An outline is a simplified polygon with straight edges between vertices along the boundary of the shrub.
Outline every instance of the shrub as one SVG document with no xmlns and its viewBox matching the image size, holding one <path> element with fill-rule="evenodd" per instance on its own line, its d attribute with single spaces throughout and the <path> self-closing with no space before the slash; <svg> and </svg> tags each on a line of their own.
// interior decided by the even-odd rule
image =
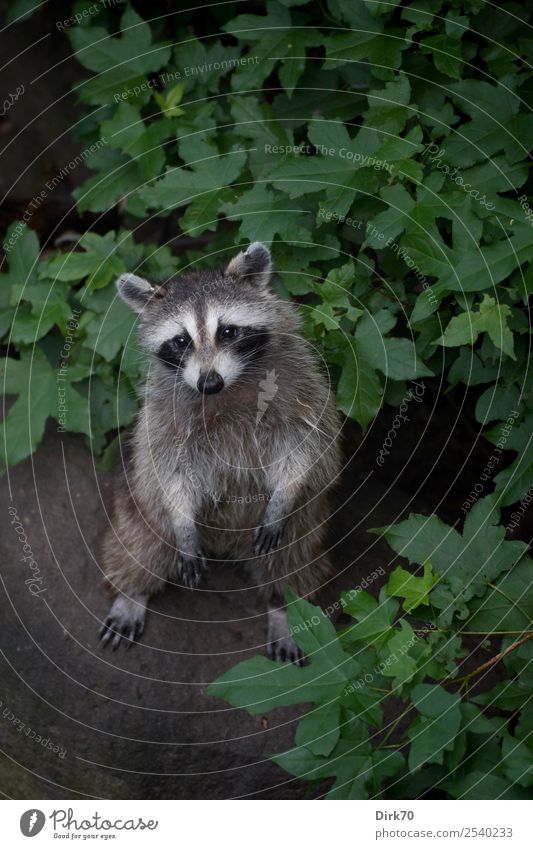
<svg viewBox="0 0 533 849">
<path fill-rule="evenodd" d="M 533 780 L 530 701 L 533 696 L 533 680 L 531 675 L 533 599 L 530 560 L 525 543 L 505 540 L 505 529 L 499 526 L 495 495 L 479 500 L 467 517 L 462 535 L 433 516 L 414 515 L 391 527 L 374 529 L 383 534 L 393 549 L 415 564 L 425 564 L 420 576 L 398 565 L 376 598 L 360 588 L 344 593 L 336 606 L 356 621 L 338 633 L 322 610 L 287 592 L 289 623 L 292 635 L 310 662 L 303 669 L 259 656 L 238 664 L 209 686 L 208 692 L 256 716 L 285 705 L 306 704 L 306 709 L 296 728 L 294 747 L 271 758 L 288 773 L 320 786 L 327 799 L 415 798 L 424 793 L 445 798 L 528 798 Z M 503 664 L 507 677 L 495 685 L 490 673 Z M 486 657 L 466 673 L 472 653 L 482 657 Z M 502 645 L 486 654 L 490 636 Z M 328 790 L 320 780 L 335 778 Z M 433 565 L 423 558 L 432 553 Z"/>
</svg>

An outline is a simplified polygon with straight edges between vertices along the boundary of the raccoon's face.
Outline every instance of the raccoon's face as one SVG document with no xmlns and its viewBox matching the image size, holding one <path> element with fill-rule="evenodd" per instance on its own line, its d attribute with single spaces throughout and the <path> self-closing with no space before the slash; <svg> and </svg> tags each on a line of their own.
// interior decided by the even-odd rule
<svg viewBox="0 0 533 849">
<path fill-rule="evenodd" d="M 142 316 L 140 335 L 141 344 L 175 375 L 175 379 L 201 395 L 214 395 L 245 377 L 264 356 L 269 346 L 277 323 L 276 298 L 268 289 L 271 267 L 270 253 L 261 243 L 253 243 L 246 251 L 239 254 L 230 262 L 225 271 L 194 274 L 184 278 L 175 278 L 157 290 L 144 280 L 131 274 L 122 275 L 117 282 L 118 294 Z"/>
</svg>

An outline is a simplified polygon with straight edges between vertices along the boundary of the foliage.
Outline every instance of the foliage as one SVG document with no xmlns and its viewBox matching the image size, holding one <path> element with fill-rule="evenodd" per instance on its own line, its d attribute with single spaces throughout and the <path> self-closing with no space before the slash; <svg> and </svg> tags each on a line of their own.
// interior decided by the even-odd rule
<svg viewBox="0 0 533 849">
<path fill-rule="evenodd" d="M 307 335 L 320 348 L 337 383 L 339 408 L 366 429 L 384 403 L 397 403 L 411 380 L 443 373 L 450 383 L 487 384 L 495 419 L 506 419 L 514 403 L 520 403 L 520 427 L 531 407 L 530 377 L 522 369 L 529 341 L 527 310 L 533 252 L 530 221 L 519 197 L 528 176 L 527 138 L 533 126 L 524 87 L 530 73 L 518 57 L 531 48 L 518 17 L 505 16 L 508 47 L 493 44 L 494 22 L 482 3 L 383 4 L 330 0 L 325 11 L 315 3 L 266 3 L 266 14 L 219 12 L 207 38 L 184 16 L 146 22 L 132 9 L 100 8 L 65 30 L 76 56 L 91 75 L 74 88 L 89 110 L 77 129 L 86 164 L 96 172 L 74 192 L 79 212 L 102 213 L 119 203 L 123 220 L 132 231 L 146 217 L 173 217 L 180 238 L 211 236 L 210 250 L 203 256 L 200 248 L 183 252 L 178 261 L 167 249 L 157 268 L 145 262 L 153 249 L 134 244 L 126 233 L 86 234 L 72 252 L 35 265 L 36 245 L 30 233 L 32 261 L 17 267 L 21 246 L 6 255 L 12 270 L 3 280 L 2 330 L 7 330 L 11 308 L 20 303 L 11 344 L 25 357 L 36 342 L 54 366 L 49 334 L 65 333 L 66 301 L 82 299 L 87 310 L 71 364 L 91 351 L 91 370 L 97 379 L 111 379 L 124 352 L 129 361 L 123 390 L 132 398 L 133 357 L 125 313 L 113 303 L 111 288 L 92 302 L 94 290 L 108 287 L 119 270 L 143 268 L 158 275 L 197 262 L 216 264 L 238 243 L 259 238 L 272 244 L 280 292 L 302 300 Z M 123 414 L 115 422 L 94 420 L 93 447 L 98 451 L 131 416 Z M 111 345 L 105 327 L 116 312 L 123 331 Z M 526 493 L 529 475 L 520 473 L 513 500 Z M 21 420 L 14 414 L 8 422 L 7 441 L 20 430 Z M 105 344 L 95 331 L 95 314 L 101 316 Z M 67 429 L 80 430 L 76 416 L 67 416 Z M 25 455 L 8 447 L 8 464 Z M 497 484 L 502 491 L 510 483 L 505 474 Z M 25 454 L 35 447 L 37 437 L 26 443 Z"/>
<path fill-rule="evenodd" d="M 128 268 L 139 268 L 155 279 L 176 272 L 177 262 L 168 249 L 134 242 L 129 231 L 109 232 L 103 237 L 90 232 L 80 239 L 81 251 L 40 257 L 38 241 L 35 233 L 24 225 L 9 254 L 9 271 L 0 276 L 0 327 L 9 334 L 10 349 L 18 349 L 18 358 L 7 357 L 2 360 L 4 392 L 19 396 L 9 409 L 4 424 L 4 449 L 1 464 L 10 467 L 34 451 L 42 437 L 48 417 L 54 417 L 61 429 L 84 434 L 89 438 L 92 449 L 99 455 L 109 444 L 109 435 L 132 423 L 138 408 L 137 397 L 145 371 L 145 364 L 135 345 L 135 316 L 117 297 L 111 281 Z M 17 231 L 15 223 L 8 231 L 7 238 Z"/>
<path fill-rule="evenodd" d="M 135 417 L 145 364 L 135 346 L 135 318 L 117 301 L 112 279 L 127 269 L 157 280 L 192 265 L 220 265 L 238 245 L 257 239 L 271 243 L 279 292 L 300 302 L 307 336 L 322 354 L 336 384 L 339 409 L 366 430 L 384 405 L 398 406 L 415 379 L 439 378 L 442 391 L 463 384 L 476 394 L 476 420 L 495 449 L 485 481 L 495 472 L 493 497 L 479 499 L 484 482 L 466 505 L 462 533 L 433 517 L 415 515 L 381 532 L 396 551 L 425 570 L 419 575 L 398 566 L 377 603 L 360 593 L 345 606 L 357 624 L 339 636 L 320 615 L 320 628 L 298 633 L 311 662 L 306 669 L 281 668 L 264 659 L 249 661 L 250 685 L 231 683 L 234 670 L 213 689 L 236 703 L 268 706 L 311 700 L 313 707 L 300 722 L 295 749 L 277 759 L 288 771 L 314 779 L 336 776 L 334 795 L 356 796 L 386 787 L 408 794 L 431 782 L 452 796 L 518 794 L 528 781 L 520 771 L 531 730 L 522 712 L 517 725 L 480 710 L 477 703 L 509 711 L 522 707 L 530 696 L 529 641 L 513 649 L 501 662 L 511 677 L 473 702 L 452 683 L 464 651 L 464 629 L 485 633 L 504 632 L 503 650 L 531 626 L 530 565 L 521 543 L 509 541 L 497 510 L 528 497 L 533 483 L 530 446 L 533 417 L 528 303 L 533 284 L 532 212 L 528 200 L 532 41 L 528 34 L 529 11 L 525 3 L 499 8 L 474 0 L 418 0 L 401 4 L 358 0 L 270 0 L 236 16 L 234 3 L 145 20 L 129 5 L 102 4 L 64 31 L 87 78 L 74 86 L 84 113 L 76 130 L 84 162 L 94 173 L 74 192 L 78 213 L 96 216 L 96 222 L 71 250 L 40 251 L 36 236 L 26 225 L 13 224 L 4 239 L 7 267 L 0 280 L 0 330 L 8 347 L 2 364 L 5 392 L 18 396 L 6 417 L 3 465 L 11 466 L 35 450 L 50 416 L 64 429 L 84 434 L 95 452 L 109 458 L 118 432 Z M 402 745 L 384 743 L 382 699 L 399 702 L 409 722 Z M 377 692 L 367 685 L 345 696 L 347 683 L 400 650 L 400 658 L 376 676 Z M 147 219 L 174 236 L 173 248 L 143 243 L 136 231 Z M 400 649 L 417 631 L 413 615 L 421 610 L 437 627 L 402 654 Z M 315 614 L 305 602 L 293 600 L 290 610 L 294 626 Z M 112 209 L 120 225 L 109 233 L 97 221 Z M 12 20 L 26 16 L 29 4 L 17 1 Z"/>
<path fill-rule="evenodd" d="M 208 692 L 255 716 L 286 705 L 305 704 L 306 709 L 296 728 L 294 747 L 271 758 L 288 773 L 316 784 L 323 779 L 335 779 L 321 789 L 328 799 L 415 798 L 421 791 L 453 798 L 528 798 L 533 780 L 533 740 L 531 732 L 533 590 L 530 583 L 531 563 L 525 543 L 499 540 L 500 553 L 488 570 L 481 565 L 474 540 L 494 533 L 499 514 L 492 496 L 478 502 L 469 516 L 469 530 L 453 544 L 442 546 L 442 539 L 456 532 L 436 519 L 413 515 L 386 534 L 392 547 L 415 564 L 424 564 L 423 577 L 398 566 L 376 599 L 363 590 L 344 592 L 339 605 L 355 622 L 337 633 L 323 610 L 287 592 L 289 627 L 295 640 L 308 657 L 308 665 L 301 668 L 257 657 L 241 662 L 209 686 Z M 456 606 L 451 593 L 459 590 L 460 558 L 471 564 L 472 584 L 466 575 L 460 590 L 469 597 Z M 510 678 L 493 687 L 489 673 L 499 663 L 504 665 Z M 474 637 L 479 664 L 464 675 L 463 670 Z M 424 557 L 438 556 L 439 571 Z M 502 653 L 495 648 L 503 634 Z M 405 548 L 408 539 L 416 540 L 415 546 Z M 398 598 L 405 599 L 401 613 Z"/>
</svg>

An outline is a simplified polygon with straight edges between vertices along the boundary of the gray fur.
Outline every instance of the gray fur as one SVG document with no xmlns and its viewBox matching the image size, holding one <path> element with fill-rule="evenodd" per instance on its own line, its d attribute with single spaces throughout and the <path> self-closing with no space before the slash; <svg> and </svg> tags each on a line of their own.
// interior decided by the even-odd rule
<svg viewBox="0 0 533 849">
<path fill-rule="evenodd" d="M 326 524 L 330 515 L 329 492 L 339 473 L 339 420 L 332 391 L 308 343 L 298 333 L 298 308 L 275 295 L 263 280 L 270 272 L 270 253 L 257 242 L 231 261 L 225 271 L 211 271 L 174 278 L 156 289 L 145 303 L 140 320 L 140 343 L 153 357 L 143 405 L 131 439 L 131 455 L 116 493 L 114 520 L 105 537 L 103 559 L 105 576 L 113 593 L 135 600 L 150 597 L 168 582 L 188 587 L 197 585 L 208 558 L 249 560 L 259 571 L 269 601 L 269 640 L 271 657 L 301 660 L 287 629 L 282 587 L 287 582 L 298 595 L 311 597 L 332 573 L 325 547 Z M 230 378 L 218 395 L 202 395 L 183 371 L 173 369 L 155 356 L 165 335 L 184 332 L 187 325 L 196 338 L 188 353 L 188 369 L 193 373 L 222 362 L 213 322 L 218 316 L 243 317 L 264 329 L 267 341 L 257 358 L 240 360 L 229 350 L 222 360 Z M 121 620 L 107 624 L 110 631 L 131 633 L 120 606 Z"/>
</svg>

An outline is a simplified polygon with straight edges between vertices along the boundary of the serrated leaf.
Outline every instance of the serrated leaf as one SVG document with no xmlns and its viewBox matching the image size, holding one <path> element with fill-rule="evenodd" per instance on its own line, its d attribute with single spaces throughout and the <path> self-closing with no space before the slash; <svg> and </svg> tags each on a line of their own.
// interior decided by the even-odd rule
<svg viewBox="0 0 533 849">
<path fill-rule="evenodd" d="M 470 606 L 470 617 L 466 626 L 467 630 L 494 631 L 519 631 L 532 628 L 533 616 L 533 563 L 530 558 L 525 557 L 513 569 L 494 582 L 482 598 L 474 600 Z"/>
<path fill-rule="evenodd" d="M 49 416 L 60 419 L 60 404 L 63 400 L 67 409 L 66 418 L 70 430 L 83 432 L 90 434 L 88 423 L 88 411 L 85 404 L 85 415 L 82 410 L 84 406 L 78 393 L 71 387 L 68 374 L 62 382 L 58 380 L 58 371 L 52 367 L 42 351 L 38 347 L 23 353 L 18 361 L 12 358 L 3 359 L 1 367 L 4 390 L 7 394 L 17 394 L 18 398 L 11 406 L 4 421 L 4 434 L 2 454 L 1 469 L 12 466 L 33 453 L 43 436 L 46 422 Z M 69 406 L 73 413 L 72 420 L 69 416 Z M 62 395 L 58 394 L 58 385 L 62 391 Z"/>
<path fill-rule="evenodd" d="M 83 251 L 73 251 L 67 254 L 58 254 L 52 258 L 47 267 L 47 274 L 59 281 L 80 281 L 87 278 L 87 285 L 89 289 L 98 289 L 104 287 L 126 270 L 125 264 L 117 253 L 116 234 L 112 231 L 103 236 L 89 232 L 80 238 L 79 244 Z"/>
<path fill-rule="evenodd" d="M 468 311 L 452 318 L 441 337 L 437 341 L 444 346 L 450 347 L 468 344 L 473 345 L 481 332 L 487 332 L 494 344 L 506 354 L 515 359 L 513 334 L 508 325 L 508 321 L 511 314 L 511 308 L 505 304 L 498 304 L 495 299 L 485 293 L 478 311 Z"/>
<path fill-rule="evenodd" d="M 327 756 L 331 753 L 338 741 L 340 733 L 340 705 L 338 701 L 334 701 L 309 710 L 300 721 L 296 730 L 295 739 L 296 745 L 305 747 L 315 755 Z"/>
<path fill-rule="evenodd" d="M 460 696 L 448 692 L 438 685 L 426 684 L 418 684 L 413 689 L 411 695 L 412 700 L 420 715 L 409 727 L 407 734 L 411 742 L 408 762 L 410 771 L 414 771 L 427 763 L 433 763 L 442 764 L 445 751 L 453 749 L 455 738 L 459 731 L 461 723 Z"/>
<path fill-rule="evenodd" d="M 138 194 L 140 198 L 148 207 L 166 212 L 184 205 L 208 193 L 218 192 L 220 188 L 229 185 L 236 180 L 246 162 L 246 151 L 235 148 L 223 155 L 212 155 L 193 163 L 188 167 L 181 166 L 168 168 L 164 175 L 152 186 L 146 186 L 139 190 Z"/>
<path fill-rule="evenodd" d="M 364 431 L 377 414 L 382 404 L 383 390 L 380 380 L 376 372 L 365 359 L 359 348 L 357 340 L 352 340 L 349 351 L 346 355 L 337 390 L 337 407 L 346 415 L 355 419 L 361 426 Z"/>
<path fill-rule="evenodd" d="M 348 680 L 358 672 L 359 666 L 356 661 L 343 651 L 334 628 L 321 609 L 287 592 L 288 608 L 287 613 L 290 632 L 302 650 L 308 655 L 310 663 L 303 668 L 269 660 L 264 657 L 256 657 L 238 664 L 220 677 L 208 687 L 207 693 L 222 698 L 232 705 L 243 708 L 253 715 L 278 707 L 309 701 L 323 703 L 340 695 L 346 686 Z"/>
<path fill-rule="evenodd" d="M 399 566 L 393 571 L 389 577 L 387 588 L 388 593 L 393 596 L 397 596 L 404 598 L 403 609 L 408 613 L 420 605 L 429 605 L 429 592 L 436 582 L 437 578 L 433 574 L 431 563 L 427 560 L 424 564 L 424 573 L 422 577 L 418 577 Z"/>
<path fill-rule="evenodd" d="M 360 641 L 375 644 L 377 648 L 382 647 L 391 635 L 394 619 L 398 609 L 398 602 L 390 598 L 385 593 L 381 592 L 379 602 L 368 593 L 364 591 L 354 593 L 350 591 L 342 593 L 343 611 L 356 619 L 356 624 L 348 626 L 343 633 L 343 640 L 350 641 Z"/>
<path fill-rule="evenodd" d="M 160 69 L 170 58 L 170 47 L 163 43 L 153 43 L 150 25 L 141 18 L 132 8 L 128 6 L 123 15 L 121 21 L 121 36 L 114 38 L 102 27 L 86 27 L 80 26 L 68 28 L 67 33 L 79 62 L 92 71 L 96 72 L 98 76 L 82 85 L 81 96 L 86 102 L 94 104 L 107 103 L 116 95 L 120 97 L 124 92 L 136 86 L 142 87 L 141 102 L 145 102 L 152 95 L 145 75 Z"/>
<path fill-rule="evenodd" d="M 239 231 L 239 239 L 258 240 L 269 243 L 275 239 L 276 235 L 289 242 L 306 241 L 311 242 L 311 220 L 306 208 L 302 203 L 291 202 L 285 197 L 266 188 L 264 184 L 256 184 L 253 188 L 237 197 L 234 202 L 224 202 L 220 204 L 220 209 L 230 221 L 242 221 Z"/>
<path fill-rule="evenodd" d="M 103 316 L 95 315 L 85 326 L 86 337 L 85 344 L 108 361 L 111 362 L 119 351 L 127 344 L 135 346 L 135 340 L 132 336 L 136 322 L 136 315 L 115 294 L 114 298 L 107 312 Z"/>
<path fill-rule="evenodd" d="M 443 623 L 448 624 L 456 613 L 462 620 L 468 617 L 468 604 L 475 596 L 481 596 L 487 589 L 488 584 L 515 565 L 528 548 L 518 540 L 510 541 L 505 540 L 505 528 L 496 524 L 499 514 L 496 497 L 490 496 L 477 502 L 468 515 L 462 537 L 454 528 L 446 526 L 438 517 L 411 514 L 408 519 L 389 527 L 372 529 L 372 533 L 382 533 L 393 549 L 412 563 L 423 564 L 426 560 L 430 560 L 436 572 L 441 574 L 431 593 L 431 603 L 442 612 Z"/>
</svg>

